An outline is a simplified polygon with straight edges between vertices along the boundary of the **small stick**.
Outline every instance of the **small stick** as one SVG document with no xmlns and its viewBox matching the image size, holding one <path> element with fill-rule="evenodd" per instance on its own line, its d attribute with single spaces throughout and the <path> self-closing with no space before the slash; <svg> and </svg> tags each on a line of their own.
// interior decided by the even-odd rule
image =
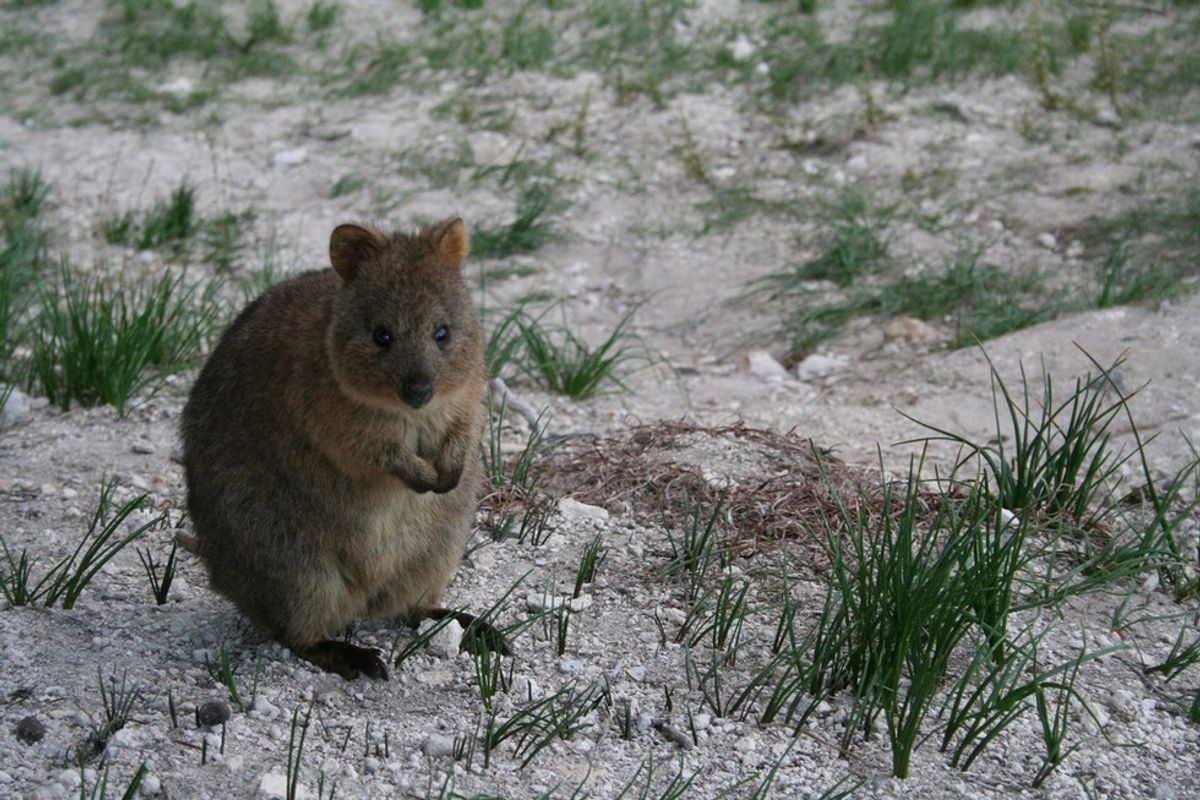
<svg viewBox="0 0 1200 800">
<path fill-rule="evenodd" d="M 492 404 L 497 407 L 506 406 L 521 415 L 536 432 L 539 437 L 545 435 L 547 423 L 543 414 L 539 414 L 535 408 L 513 392 L 502 378 L 497 376 L 491 379 L 490 384 L 492 392 Z"/>
</svg>

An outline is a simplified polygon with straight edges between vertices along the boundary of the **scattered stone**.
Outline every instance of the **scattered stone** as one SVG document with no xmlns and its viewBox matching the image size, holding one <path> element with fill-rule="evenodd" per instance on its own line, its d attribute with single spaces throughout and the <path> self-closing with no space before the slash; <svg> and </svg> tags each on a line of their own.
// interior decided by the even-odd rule
<svg viewBox="0 0 1200 800">
<path fill-rule="evenodd" d="M 946 99 L 933 102 L 931 108 L 934 112 L 946 115 L 957 122 L 964 123 L 969 123 L 970 119 L 959 104 L 953 101 Z"/>
<path fill-rule="evenodd" d="M 39 742 L 44 738 L 46 731 L 45 725 L 34 715 L 29 715 L 24 718 L 16 725 L 15 732 L 17 739 L 26 744 L 33 744 Z"/>
<path fill-rule="evenodd" d="M 712 720 L 711 715 L 703 713 L 693 715 L 692 724 L 698 732 L 706 730 L 711 724 Z"/>
<path fill-rule="evenodd" d="M 848 359 L 844 357 L 819 354 L 811 354 L 798 364 L 796 370 L 798 378 L 803 381 L 810 381 L 826 377 L 839 370 L 848 364 Z"/>
<path fill-rule="evenodd" d="M 198 705 L 195 712 L 196 724 L 200 726 L 216 726 L 225 722 L 230 718 L 231 710 L 227 703 L 219 700 L 210 700 Z"/>
<path fill-rule="evenodd" d="M 417 681 L 428 686 L 436 687 L 450 684 L 454 679 L 453 673 L 448 670 L 427 670 L 417 674 Z"/>
<path fill-rule="evenodd" d="M 452 737 L 441 734 L 430 734 L 424 742 L 423 749 L 426 755 L 432 758 L 450 757 L 454 755 L 455 743 Z"/>
<path fill-rule="evenodd" d="M 477 571 L 489 571 L 494 568 L 497 562 L 496 555 L 485 549 L 474 552 L 467 560 L 468 565 Z"/>
<path fill-rule="evenodd" d="M 452 619 L 432 636 L 428 644 L 428 651 L 435 656 L 446 658 L 453 658 L 460 652 L 464 630 L 461 624 L 456 620 Z M 439 623 L 433 620 L 424 620 L 418 629 L 420 633 L 424 633 L 434 626 Z"/>
<path fill-rule="evenodd" d="M 307 160 L 307 148 L 300 147 L 295 149 L 285 150 L 276 153 L 273 157 L 273 164 L 277 167 L 289 167 L 296 166 L 303 163 Z"/>
<path fill-rule="evenodd" d="M 147 440 L 137 440 L 131 446 L 131 451 L 136 454 L 141 454 L 148 455 L 156 452 L 156 448 L 154 444 Z"/>
<path fill-rule="evenodd" d="M 562 497 L 558 503 L 558 511 L 564 518 L 580 520 L 589 520 L 597 522 L 605 522 L 609 520 L 610 515 L 608 511 L 601 507 L 582 503 L 569 497 Z"/>
<path fill-rule="evenodd" d="M 162 794 L 162 787 L 160 778 L 152 773 L 145 774 L 141 783 L 140 790 L 141 795 L 145 797 L 156 797 Z"/>
<path fill-rule="evenodd" d="M 363 766 L 363 772 L 367 775 L 373 775 L 380 769 L 380 763 L 378 759 L 374 757 L 369 757 L 365 759 Z"/>
<path fill-rule="evenodd" d="M 1174 791 L 1168 784 L 1159 783 L 1154 786 L 1153 795 L 1154 800 L 1174 800 Z"/>
<path fill-rule="evenodd" d="M 514 696 L 524 701 L 529 702 L 539 695 L 539 688 L 535 680 L 531 677 L 523 675 L 515 678 L 512 687 L 512 692 Z"/>
<path fill-rule="evenodd" d="M 642 666 L 634 666 L 627 669 L 627 673 L 631 679 L 637 682 L 641 682 L 644 681 L 647 673 L 646 667 Z"/>
<path fill-rule="evenodd" d="M 755 53 L 756 49 L 753 44 L 744 34 L 739 34 L 735 40 L 727 46 L 727 50 L 731 58 L 736 62 L 740 63 L 748 61 Z"/>
<path fill-rule="evenodd" d="M 296 784 L 294 794 L 289 794 L 287 775 L 275 772 L 268 772 L 262 776 L 258 788 L 258 796 L 270 800 L 311 800 L 316 796 L 306 787 Z"/>
<path fill-rule="evenodd" d="M 1057 240 L 1053 233 L 1045 232 L 1036 236 L 1036 243 L 1043 248 L 1050 250 L 1055 250 L 1057 247 Z"/>
<path fill-rule="evenodd" d="M 193 93 L 195 89 L 195 85 L 193 81 L 186 77 L 179 77 L 161 84 L 157 89 L 161 93 L 182 97 Z"/>
<path fill-rule="evenodd" d="M 29 396 L 14 387 L 10 392 L 0 408 L 0 429 L 6 429 L 19 423 L 29 416 L 31 405 L 31 400 Z M 8 389 L 0 384 L 0 397 Z"/>
<path fill-rule="evenodd" d="M 756 737 L 749 735 L 739 738 L 734 744 L 734 749 L 742 753 L 749 753 L 756 749 L 757 743 Z"/>
<path fill-rule="evenodd" d="M 581 674 L 584 670 L 584 666 L 582 662 L 576 659 L 565 658 L 560 661 L 559 668 L 560 671 L 567 674 Z"/>
<path fill-rule="evenodd" d="M 580 612 L 590 607 L 593 601 L 591 595 L 582 595 L 576 598 L 565 596 L 550 595 L 542 593 L 531 593 L 525 597 L 525 605 L 527 610 L 532 613 L 536 613 L 548 610 L 553 610 L 565 606 L 572 612 Z"/>
<path fill-rule="evenodd" d="M 737 367 L 739 371 L 744 372 L 766 379 L 785 379 L 791 377 L 786 368 L 775 359 L 769 352 L 762 350 L 752 350 L 742 355 L 739 359 Z"/>
<path fill-rule="evenodd" d="M 655 720 L 652 724 L 654 728 L 668 740 L 675 744 L 683 750 L 692 750 L 694 743 L 690 735 L 663 720 Z"/>
<path fill-rule="evenodd" d="M 321 141 L 330 142 L 339 140 L 348 136 L 351 134 L 351 129 L 346 127 L 338 127 L 317 125 L 309 128 L 303 132 L 307 137 Z"/>
<path fill-rule="evenodd" d="M 1122 121 L 1120 117 L 1115 111 L 1110 108 L 1105 108 L 1098 111 L 1092 119 L 1093 124 L 1102 127 L 1115 130 L 1120 129 L 1122 125 Z"/>
</svg>

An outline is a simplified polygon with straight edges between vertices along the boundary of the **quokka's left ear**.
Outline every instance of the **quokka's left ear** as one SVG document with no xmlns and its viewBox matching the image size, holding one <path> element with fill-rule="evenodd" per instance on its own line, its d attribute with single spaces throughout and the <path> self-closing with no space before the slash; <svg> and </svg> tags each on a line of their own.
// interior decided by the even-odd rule
<svg viewBox="0 0 1200 800">
<path fill-rule="evenodd" d="M 469 252 L 469 242 L 465 224 L 461 218 L 455 217 L 433 225 L 426 233 L 432 244 L 435 257 L 438 261 L 447 266 L 456 268 L 460 266 Z"/>
</svg>

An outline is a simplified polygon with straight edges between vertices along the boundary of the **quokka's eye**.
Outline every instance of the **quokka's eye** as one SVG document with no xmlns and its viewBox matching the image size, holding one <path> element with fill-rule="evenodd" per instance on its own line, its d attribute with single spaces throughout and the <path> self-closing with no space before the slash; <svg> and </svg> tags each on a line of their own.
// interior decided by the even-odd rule
<svg viewBox="0 0 1200 800">
<path fill-rule="evenodd" d="M 379 347 L 384 348 L 388 347 L 393 340 L 393 336 L 390 330 L 382 326 L 374 328 L 373 334 L 373 338 L 375 342 Z"/>
<path fill-rule="evenodd" d="M 439 344 L 445 344 L 449 342 L 450 338 L 450 332 L 447 326 L 439 326 L 435 331 L 433 335 L 434 340 Z"/>
</svg>

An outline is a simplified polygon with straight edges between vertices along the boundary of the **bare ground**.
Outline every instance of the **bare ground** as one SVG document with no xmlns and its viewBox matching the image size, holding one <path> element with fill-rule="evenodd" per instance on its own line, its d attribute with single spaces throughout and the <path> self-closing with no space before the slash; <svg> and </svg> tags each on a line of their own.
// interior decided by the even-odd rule
<svg viewBox="0 0 1200 800">
<path fill-rule="evenodd" d="M 846 184 L 909 210 L 895 224 L 892 248 L 917 262 L 936 262 L 967 240 L 1004 267 L 1038 266 L 1068 284 L 1091 269 L 1069 237 L 1077 225 L 1173 194 L 1200 173 L 1200 131 L 1194 119 L 1145 114 L 1110 127 L 1075 113 L 1042 111 L 1040 94 L 1021 76 L 894 90 L 882 83 L 870 87 L 887 117 L 863 126 L 861 90 L 846 86 L 767 115 L 748 111 L 745 90 L 716 84 L 704 95 L 681 93 L 657 106 L 644 97 L 626 98 L 586 69 L 569 79 L 521 72 L 489 84 L 513 119 L 503 130 L 486 130 L 429 113 L 449 97 L 480 98 L 486 91 L 449 78 L 425 92 L 401 86 L 378 98 L 333 100 L 308 86 L 255 78 L 231 84 L 209 108 L 177 114 L 152 109 L 148 125 L 104 121 L 106 102 L 50 98 L 43 79 L 6 55 L 6 113 L 0 117 L 0 166 L 37 166 L 53 186 L 53 248 L 77 262 L 133 276 L 164 268 L 159 257 L 105 244 L 97 227 L 114 210 L 142 208 L 188 178 L 197 188 L 203 213 L 255 208 L 254 252 L 271 249 L 291 270 L 324 267 L 328 232 L 340 221 L 365 218 L 400 224 L 457 213 L 473 224 L 508 218 L 512 199 L 492 184 L 467 181 L 471 169 L 520 158 L 553 159 L 570 203 L 558 219 L 566 238 L 515 260 L 533 274 L 488 284 L 493 308 L 536 289 L 563 298 L 570 323 L 595 341 L 635 306 L 633 328 L 657 358 L 625 379 L 633 391 L 575 403 L 518 383 L 523 397 L 551 409 L 554 435 L 623 437 L 635 425 L 675 422 L 793 432 L 855 468 L 903 471 L 921 420 L 984 439 L 994 431 L 987 361 L 978 349 L 946 350 L 949 331 L 935 321 L 914 341 L 884 333 L 884 321 L 865 319 L 820 349 L 843 359 L 820 378 L 764 377 L 737 369 L 739 355 L 757 348 L 788 356 L 772 312 L 741 300 L 749 282 L 818 253 L 820 205 Z M 119 788 L 143 762 L 163 797 L 267 796 L 285 769 L 292 711 L 313 708 L 300 784 L 315 794 L 319 770 L 342 797 L 437 796 L 449 779 L 457 792 L 510 796 L 614 796 L 653 753 L 655 797 L 678 768 L 697 776 L 686 796 L 711 797 L 744 779 L 743 797 L 778 763 L 773 797 L 816 797 L 849 774 L 863 797 L 1188 797 L 1200 795 L 1194 764 L 1200 733 L 1182 712 L 1200 681 L 1194 669 L 1168 684 L 1141 671 L 1166 655 L 1180 623 L 1152 620 L 1118 635 L 1109 622 L 1122 594 L 1100 593 L 1025 616 L 1053 624 L 1047 658 L 1117 643 L 1131 648 L 1086 666 L 1079 680 L 1095 716 L 1072 708 L 1074 752 L 1040 790 L 1028 787 L 1041 758 L 1036 716 L 1027 713 L 965 774 L 951 769 L 931 738 L 918 752 L 908 781 L 890 779 L 886 736 L 878 734 L 845 755 L 836 745 L 850 703 L 830 703 L 795 739 L 791 726 L 715 716 L 687 677 L 683 648 L 660 639 L 656 616 L 672 631 L 683 621 L 686 599 L 661 570 L 669 553 L 667 531 L 628 496 L 608 503 L 608 515 L 567 509 L 542 547 L 479 540 L 449 592 L 454 603 L 479 611 L 524 575 L 506 616 L 516 622 L 545 590 L 567 592 L 581 551 L 594 532 L 604 533 L 609 550 L 564 657 L 558 658 L 538 625 L 520 638 L 512 667 L 516 691 L 497 697 L 503 715 L 574 680 L 605 684 L 610 700 L 590 713 L 588 729 L 543 751 L 524 768 L 509 744 L 467 768 L 444 755 L 445 737 L 474 736 L 482 711 L 470 657 L 422 651 L 384 683 L 350 682 L 319 673 L 247 627 L 231 606 L 206 589 L 202 567 L 185 554 L 168 605 L 154 606 L 132 547 L 105 568 L 73 611 L 15 608 L 0 611 L 0 797 L 67 797 L 80 782 L 71 755 L 100 717 L 97 675 L 125 671 L 143 690 L 133 716 L 103 755 Z M 191 375 L 182 374 L 122 419 L 111 409 L 58 410 L 41 403 L 21 426 L 0 434 L 0 533 L 50 563 L 85 529 L 102 476 L 116 476 L 126 494 L 148 492 L 155 506 L 183 506 L 176 427 Z M 1144 385 L 1131 405 L 1141 432 L 1157 434 L 1150 460 L 1163 474 L 1179 467 L 1200 435 L 1200 298 L 1187 294 L 1161 304 L 1079 312 L 987 342 L 986 354 L 1010 382 L 1021 364 L 1068 382 L 1091 367 L 1081 349 L 1106 366 L 1124 354 L 1119 378 L 1129 390 Z M 790 211 L 765 210 L 728 229 L 700 235 L 713 188 L 695 179 L 678 153 L 684 122 L 716 186 L 748 185 Z M 215 731 L 195 725 L 195 705 L 225 695 L 204 667 L 225 646 L 234 653 L 243 689 L 260 664 L 254 706 Z M 679 459 L 743 481 L 776 465 L 736 436 L 715 434 Z M 2 21 L 85 42 L 97 20 L 92 4 L 66 0 L 49 6 L 0 12 Z M 811 541 L 743 553 L 735 574 L 766 576 L 812 557 Z M 1119 587 L 1147 619 L 1182 609 L 1150 583 Z M 573 154 L 556 131 L 575 120 L 587 96 L 584 152 Z M 768 642 L 775 623 L 765 594 L 744 636 Z M 46 738 L 28 746 L 15 739 L 15 724 L 32 713 L 47 725 Z M 343 26 L 370 26 L 387 8 L 347 2 Z M 815 133 L 837 142 L 826 150 L 798 155 L 778 142 Z M 799 573 L 793 592 L 816 614 L 821 592 L 814 573 Z M 455 179 L 435 186 L 425 166 L 469 154 Z M 366 188 L 334 199 L 329 187 L 352 172 L 366 177 Z M 397 631 L 364 625 L 357 639 L 390 649 Z M 687 732 L 689 711 L 697 733 L 685 749 L 651 722 Z M 618 714 L 628 700 L 635 723 L 631 741 L 620 738 Z M 749 659 L 726 678 L 743 685 L 760 663 Z M 198 72 L 186 63 L 155 79 L 163 85 Z M 173 531 L 153 532 L 148 546 L 162 557 Z M 409 8 L 392 25 L 416 24 L 420 14 Z M 1031 113 L 1042 131 L 1032 142 L 1026 128 Z M 929 111 L 938 102 L 958 109 L 958 116 Z"/>
</svg>

